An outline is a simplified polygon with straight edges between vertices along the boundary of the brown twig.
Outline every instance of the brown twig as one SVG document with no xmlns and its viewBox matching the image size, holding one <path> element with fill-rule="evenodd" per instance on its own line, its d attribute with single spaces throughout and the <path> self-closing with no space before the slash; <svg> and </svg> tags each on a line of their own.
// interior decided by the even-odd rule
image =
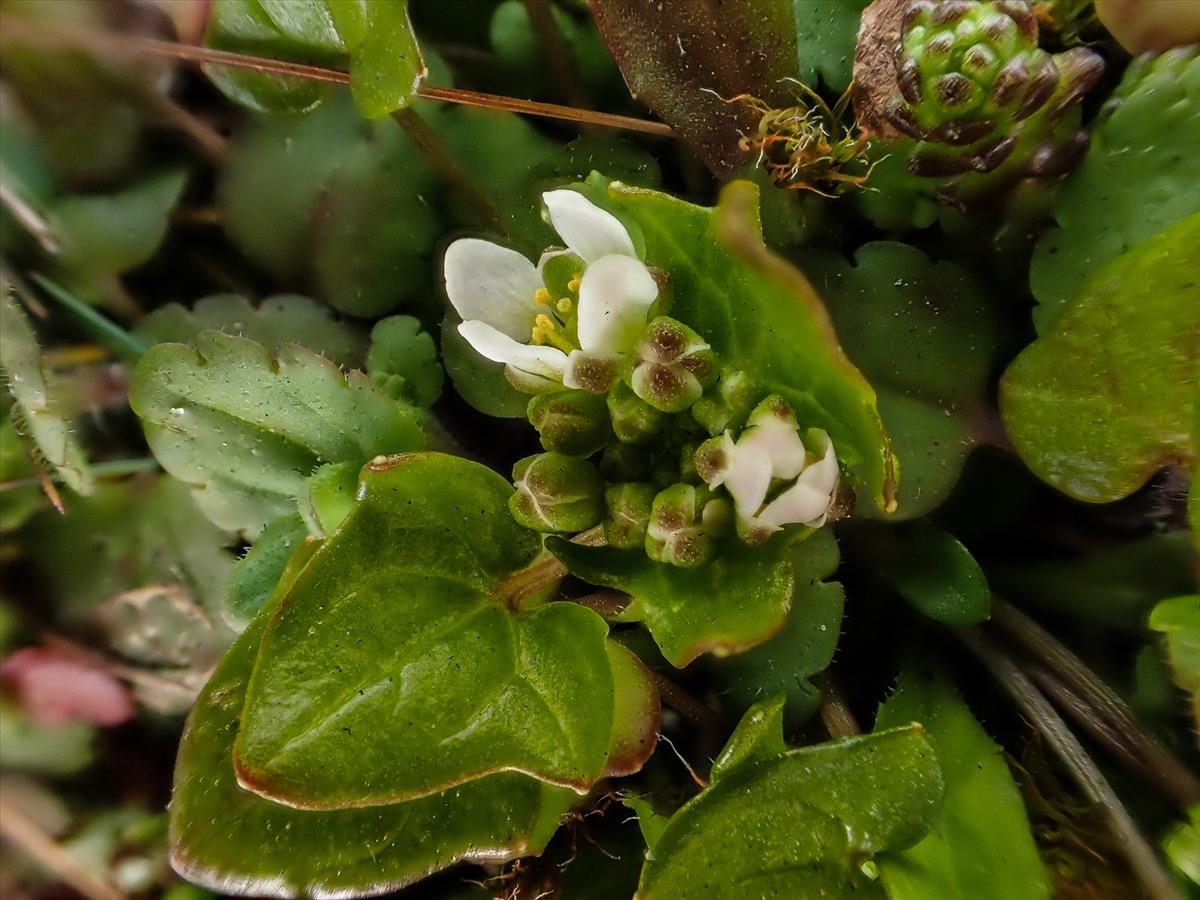
<svg viewBox="0 0 1200 900">
<path fill-rule="evenodd" d="M 173 59 L 193 65 L 217 65 L 331 84 L 347 85 L 350 81 L 349 73 L 341 70 L 250 55 L 164 40 L 67 28 L 37 29 L 8 17 L 0 17 L 0 33 L 7 37 L 49 45 L 66 46 L 95 52 L 122 55 L 132 53 Z M 675 136 L 673 130 L 663 123 L 627 116 L 455 88 L 420 85 L 417 95 L 426 99 L 499 110 L 669 137 Z"/>
<path fill-rule="evenodd" d="M 33 818 L 11 801 L 7 793 L 0 797 L 0 834 L 48 873 L 84 896 L 88 900 L 125 900 L 126 895 L 112 884 L 91 871 L 74 856 L 50 837 Z"/>
<path fill-rule="evenodd" d="M 1090 802 L 1100 810 L 1146 892 L 1152 900 L 1176 900 L 1178 893 L 1154 850 L 1141 833 L 1130 815 L 1095 763 L 1049 702 L 1015 662 L 977 628 L 957 629 L 955 634 L 991 673 L 1003 689 L 1043 737 Z"/>
</svg>

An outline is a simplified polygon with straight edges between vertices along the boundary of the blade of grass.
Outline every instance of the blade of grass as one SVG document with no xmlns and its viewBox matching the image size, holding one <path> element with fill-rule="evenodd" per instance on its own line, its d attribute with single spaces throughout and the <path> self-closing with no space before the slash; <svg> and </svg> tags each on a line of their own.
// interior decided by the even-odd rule
<svg viewBox="0 0 1200 900">
<path fill-rule="evenodd" d="M 148 348 L 148 344 L 122 328 L 70 291 L 41 274 L 33 273 L 30 278 L 47 294 L 69 311 L 92 337 L 131 364 L 135 363 Z"/>
</svg>

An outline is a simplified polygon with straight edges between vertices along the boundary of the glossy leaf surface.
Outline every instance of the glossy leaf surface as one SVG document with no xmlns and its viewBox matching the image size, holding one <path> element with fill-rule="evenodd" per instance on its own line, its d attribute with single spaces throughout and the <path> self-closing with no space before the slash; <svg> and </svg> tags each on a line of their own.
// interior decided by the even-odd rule
<svg viewBox="0 0 1200 900">
<path fill-rule="evenodd" d="M 575 604 L 553 603 L 522 613 L 506 608 L 502 577 L 528 564 L 538 551 L 537 535 L 518 526 L 508 511 L 509 483 L 484 466 L 441 454 L 408 454 L 372 463 L 363 471 L 356 507 L 309 561 L 267 628 L 249 689 L 235 756 L 240 783 L 260 794 L 304 809 L 368 806 L 425 796 L 497 771 L 519 770 L 584 793 L 605 769 L 613 730 L 614 680 L 606 645 L 607 625 L 593 612 Z"/>
<path fill-rule="evenodd" d="M 919 726 L 894 729 L 870 736 L 849 738 L 811 747 L 788 749 L 782 739 L 782 697 L 752 708 L 713 767 L 711 785 L 672 816 L 643 871 L 638 898 L 708 898 L 722 896 L 809 897 L 881 893 L 861 872 L 860 865 L 877 853 L 909 847 L 925 835 L 936 818 L 944 786 L 932 742 Z"/>
<path fill-rule="evenodd" d="M 238 730 L 245 691 L 261 636 L 274 608 L 268 606 L 236 642 L 210 680 L 191 715 L 181 744 L 170 811 L 171 864 L 191 881 L 218 892 L 276 897 L 357 896 L 392 891 L 463 859 L 500 860 L 541 851 L 573 797 L 568 790 L 552 788 L 518 774 L 498 774 L 426 798 L 398 805 L 323 812 L 296 810 L 267 801 L 238 787 L 232 763 L 233 740 Z"/>
<path fill-rule="evenodd" d="M 179 344 L 158 344 L 143 356 L 133 375 L 129 403 L 142 421 L 148 444 L 166 470 L 193 487 L 198 504 L 216 524 L 254 538 L 270 521 L 291 510 L 305 478 L 322 462 L 365 462 L 375 456 L 420 448 L 424 443 L 418 410 L 381 392 L 362 372 L 344 374 L 329 360 L 294 345 L 286 346 L 275 359 L 254 341 L 209 330 L 197 336 L 194 348 Z"/>
<path fill-rule="evenodd" d="M 1200 595 L 1195 594 L 1169 598 L 1156 605 L 1149 618 L 1149 628 L 1164 635 L 1168 658 L 1176 683 L 1191 696 L 1191 706 L 1194 720 L 1200 725 Z"/>
<path fill-rule="evenodd" d="M 969 897 L 975 900 L 1033 900 L 1051 897 L 1051 889 L 1031 833 L 1022 798 L 1005 761 L 1003 751 L 980 726 L 944 671 L 910 661 L 903 670 L 894 693 L 880 708 L 874 728 L 878 731 L 920 722 L 932 740 L 945 782 L 945 800 L 931 832 L 910 849 L 880 855 L 882 878 L 890 900 L 925 900 L 932 897 Z"/>
<path fill-rule="evenodd" d="M 1200 245 L 1200 216 L 1198 212 L 1098 269 L 1045 336 L 1033 343 L 1010 365 L 1001 382 L 1001 408 L 1008 433 L 1021 458 L 1037 476 L 1073 498 L 1090 502 L 1112 502 L 1137 490 L 1159 467 L 1176 462 L 1188 467 L 1193 463 L 1195 410 L 1200 391 L 1200 279 L 1197 275 L 1197 249 Z"/>
<path fill-rule="evenodd" d="M 672 316 L 692 327 L 710 343 L 725 365 L 745 371 L 763 386 L 764 394 L 779 393 L 792 406 L 802 427 L 821 427 L 830 434 L 840 463 L 849 470 L 868 498 L 884 509 L 894 505 L 895 480 L 890 444 L 877 410 L 875 392 L 843 352 L 818 292 L 801 273 L 762 244 L 757 188 L 749 182 L 735 181 L 726 187 L 715 210 L 696 206 L 658 192 L 612 185 L 606 195 L 616 210 L 639 225 L 646 242 L 646 263 L 660 268 L 668 275 Z"/>
</svg>

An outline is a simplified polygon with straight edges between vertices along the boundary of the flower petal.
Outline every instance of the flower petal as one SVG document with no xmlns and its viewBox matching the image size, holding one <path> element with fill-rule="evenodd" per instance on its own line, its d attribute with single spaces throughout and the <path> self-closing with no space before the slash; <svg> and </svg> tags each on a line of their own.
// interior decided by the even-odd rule
<svg viewBox="0 0 1200 900">
<path fill-rule="evenodd" d="M 759 423 L 747 429 L 739 439 L 738 445 L 757 448 L 767 455 L 771 461 L 773 477 L 788 480 L 797 477 L 804 469 L 806 458 L 804 445 L 798 433 L 791 424 L 778 418 L 762 418 Z"/>
<path fill-rule="evenodd" d="M 444 271 L 447 295 L 454 308 L 463 319 L 485 322 L 511 338 L 529 339 L 535 316 L 534 293 L 542 285 L 536 267 L 522 255 L 508 248 L 480 239 L 467 238 L 454 241 L 447 249 L 444 259 Z"/>
<path fill-rule="evenodd" d="M 610 255 L 599 258 L 587 266 L 580 283 L 578 314 L 578 333 L 580 345 L 585 352 L 600 355 L 622 354 L 632 350 L 645 326 L 649 310 L 658 294 L 657 284 L 645 265 L 631 256 Z"/>
<path fill-rule="evenodd" d="M 566 354 L 554 347 L 529 345 L 518 342 L 485 322 L 475 320 L 462 323 L 457 330 L 479 354 L 492 361 L 504 363 L 520 371 L 561 381 L 567 360 Z"/>
<path fill-rule="evenodd" d="M 724 485 L 734 500 L 739 515 L 744 518 L 753 517 L 758 511 L 765 499 L 770 484 L 772 467 L 769 457 L 759 448 L 734 445 L 723 479 Z"/>
<path fill-rule="evenodd" d="M 792 524 L 805 524 L 816 523 L 822 520 L 828 509 L 831 499 L 830 493 L 820 490 L 798 479 L 797 482 L 786 490 L 768 505 L 758 517 L 759 521 L 768 526 L 782 526 Z"/>
<path fill-rule="evenodd" d="M 589 263 L 606 255 L 620 255 L 636 257 L 634 245 L 626 229 L 616 217 L 591 203 L 583 194 L 573 190 L 563 189 L 543 193 L 542 198 L 548 210 L 550 223 L 569 248 Z"/>
<path fill-rule="evenodd" d="M 815 444 L 814 453 L 819 453 L 822 457 L 810 465 L 801 475 L 799 480 L 825 493 L 832 494 L 838 483 L 840 472 L 832 442 L 826 431 L 819 429 L 810 429 L 807 435 L 811 443 Z"/>
</svg>

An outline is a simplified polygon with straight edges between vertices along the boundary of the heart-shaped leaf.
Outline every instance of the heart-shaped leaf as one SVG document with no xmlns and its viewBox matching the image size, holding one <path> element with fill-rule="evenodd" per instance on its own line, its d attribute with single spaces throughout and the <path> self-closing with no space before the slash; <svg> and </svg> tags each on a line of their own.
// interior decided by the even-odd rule
<svg viewBox="0 0 1200 900">
<path fill-rule="evenodd" d="M 398 805 L 322 812 L 298 810 L 273 803 L 239 788 L 232 763 L 232 749 L 258 644 L 275 607 L 270 603 L 232 647 L 211 678 L 189 718 L 180 747 L 170 812 L 171 861 L 175 870 L 192 882 L 222 893 L 285 898 L 371 895 L 395 890 L 461 860 L 503 860 L 542 851 L 574 795 L 515 773 L 493 775 L 442 793 Z"/>
<path fill-rule="evenodd" d="M 671 316 L 694 328 L 715 350 L 725 365 L 745 371 L 769 393 L 778 393 L 791 405 L 803 427 L 820 427 L 830 434 L 840 462 L 849 469 L 866 495 L 884 510 L 895 506 L 895 482 L 890 444 L 877 410 L 874 391 L 842 351 L 828 315 L 811 283 L 796 269 L 766 248 L 762 241 L 758 210 L 758 189 L 748 181 L 734 181 L 724 189 L 717 209 L 695 206 L 664 193 L 612 184 L 605 196 L 612 206 L 639 226 L 645 240 L 647 264 L 663 269 L 669 281 Z"/>
<path fill-rule="evenodd" d="M 1036 475 L 1073 498 L 1095 503 L 1115 501 L 1135 491 L 1160 467 L 1176 462 L 1188 467 L 1194 462 L 1196 411 L 1200 381 L 1200 280 L 1197 276 L 1196 249 L 1200 244 L 1200 216 L 1198 212 L 1099 268 L 1045 336 L 1034 342 L 1010 365 L 1001 382 L 1001 408 L 1006 428 L 1019 455 Z"/>
<path fill-rule="evenodd" d="M 1192 151 L 1200 142 L 1200 52 L 1192 45 L 1157 55 L 1148 54 L 1133 61 L 1091 136 L 1090 150 L 1078 168 L 1069 176 L 1055 200 L 1054 214 L 1059 227 L 1046 233 L 1038 243 L 1031 266 L 1030 285 L 1040 304 L 1034 315 L 1039 331 L 1046 334 L 1074 297 L 1080 285 L 1104 265 L 1177 222 L 1200 211 L 1200 156 Z"/>
<path fill-rule="evenodd" d="M 892 729 L 875 735 L 849 738 L 811 747 L 788 749 L 782 739 L 782 696 L 751 709 L 712 768 L 712 784 L 674 815 L 656 843 L 643 871 L 638 897 L 644 900 L 751 896 L 774 897 L 837 897 L 873 889 L 860 867 L 876 853 L 903 849 L 919 842 L 936 820 L 944 786 L 932 742 L 919 726 Z"/>
<path fill-rule="evenodd" d="M 497 474 L 477 464 L 441 454 L 410 454 L 372 463 L 364 470 L 355 507 L 309 561 L 267 628 L 249 690 L 235 753 L 239 782 L 260 795 L 302 808 L 369 806 L 429 795 L 495 772 L 515 770 L 585 793 L 607 769 L 613 737 L 620 737 L 620 770 L 630 753 L 628 728 L 614 729 L 614 665 L 620 666 L 621 688 L 637 687 L 623 656 L 609 657 L 606 625 L 596 613 L 575 604 L 553 603 L 525 611 L 509 608 L 504 577 L 530 563 L 538 552 L 537 535 L 518 526 L 507 509 L 512 487 Z M 648 704 L 626 697 L 628 711 Z M 654 722 L 639 713 L 648 731 Z"/>
<path fill-rule="evenodd" d="M 890 900 L 924 900 L 935 897 L 969 897 L 973 900 L 1033 900 L 1051 897 L 1050 885 L 1033 839 L 1020 792 L 1004 760 L 1002 748 L 986 734 L 943 671 L 911 661 L 903 668 L 896 691 L 880 708 L 875 725 L 876 732 L 914 722 L 922 724 L 932 740 L 945 780 L 945 801 L 931 832 L 910 849 L 880 855 L 880 867 Z"/>
<path fill-rule="evenodd" d="M 374 456 L 419 448 L 424 444 L 419 410 L 386 395 L 361 372 L 342 373 L 332 362 L 299 346 L 287 345 L 275 359 L 254 341 L 208 330 L 195 338 L 195 349 L 181 344 L 158 344 L 145 353 L 134 372 L 130 389 L 130 406 L 141 419 L 149 446 L 166 470 L 193 487 L 197 503 L 216 524 L 253 538 L 272 520 L 293 509 L 305 478 L 320 464 L 330 462 L 364 463 Z"/>
<path fill-rule="evenodd" d="M 958 480 L 964 462 L 994 416 L 989 397 L 999 342 L 997 317 L 981 288 L 967 270 L 949 262 L 934 262 L 917 248 L 894 242 L 872 242 L 857 249 L 852 265 L 838 254 L 812 253 L 802 256 L 800 263 L 822 295 L 850 356 L 870 380 L 878 395 L 879 409 L 902 467 L 897 518 L 913 518 L 926 514 L 944 500 Z M 862 503 L 859 510 L 869 516 L 873 512 Z"/>
</svg>

